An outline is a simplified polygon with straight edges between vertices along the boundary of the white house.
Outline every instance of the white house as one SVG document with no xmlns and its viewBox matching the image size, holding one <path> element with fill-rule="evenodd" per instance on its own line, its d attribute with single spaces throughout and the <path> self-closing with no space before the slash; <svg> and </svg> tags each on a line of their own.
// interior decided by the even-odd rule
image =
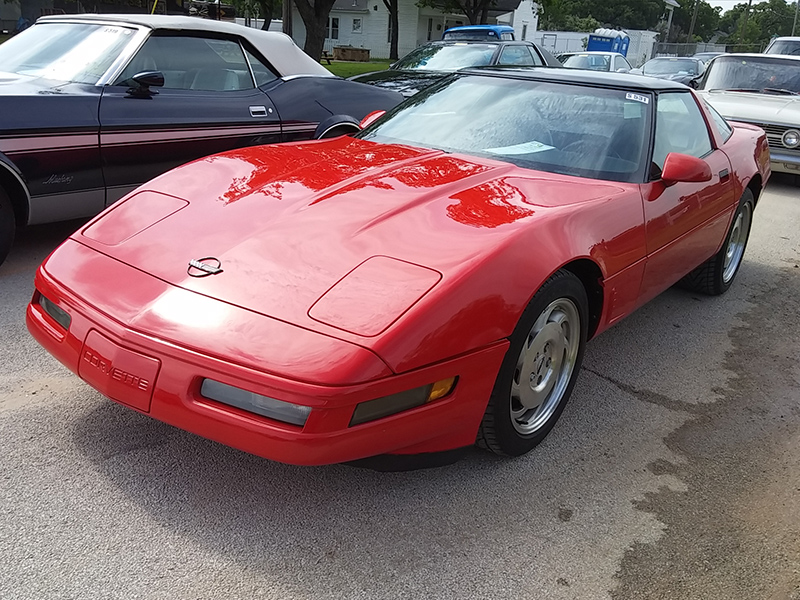
<svg viewBox="0 0 800 600">
<path fill-rule="evenodd" d="M 337 0 L 329 16 L 327 32 L 324 49 L 331 53 L 333 46 L 348 46 L 370 49 L 370 58 L 387 58 L 390 54 L 390 25 L 389 12 L 382 0 Z M 435 8 L 416 6 L 416 0 L 399 0 L 399 24 L 398 55 L 403 56 L 418 46 L 427 42 L 441 39 L 444 30 L 450 27 L 468 24 L 467 18 L 462 14 L 449 14 Z M 497 0 L 498 7 L 489 12 L 489 21 L 512 25 L 515 29 L 517 39 L 532 39 L 538 22 L 534 2 L 530 0 Z M 297 44 L 302 47 L 305 41 L 305 26 L 295 6 L 292 19 L 292 36 Z"/>
</svg>

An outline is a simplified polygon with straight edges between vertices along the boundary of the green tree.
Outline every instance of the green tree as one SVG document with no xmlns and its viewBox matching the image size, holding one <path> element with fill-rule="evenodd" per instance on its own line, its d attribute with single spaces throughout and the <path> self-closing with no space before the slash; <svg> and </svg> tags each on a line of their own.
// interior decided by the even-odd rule
<svg viewBox="0 0 800 600">
<path fill-rule="evenodd" d="M 544 0 L 541 5 L 542 16 L 541 27 L 552 30 L 564 28 L 569 24 L 573 26 L 577 24 L 584 25 L 597 22 L 604 26 L 626 29 L 649 29 L 654 27 L 659 21 L 664 11 L 663 0 Z M 585 23 L 582 19 L 593 19 Z"/>
<path fill-rule="evenodd" d="M 713 7 L 705 0 L 677 0 L 680 6 L 674 10 L 671 30 L 667 41 L 678 42 L 708 41 L 718 30 L 720 25 L 721 7 Z M 697 15 L 692 34 L 692 39 L 687 39 L 695 7 L 697 1 Z"/>
<path fill-rule="evenodd" d="M 294 0 L 296 6 L 305 26 L 306 34 L 304 46 L 304 51 L 311 57 L 319 61 L 322 55 L 327 29 L 329 15 L 335 0 Z"/>
<path fill-rule="evenodd" d="M 470 24 L 486 24 L 488 16 L 488 11 L 496 4 L 496 0 L 418 0 L 416 4 L 420 7 L 431 7 L 439 9 L 445 12 L 464 14 L 468 20 Z"/>
</svg>

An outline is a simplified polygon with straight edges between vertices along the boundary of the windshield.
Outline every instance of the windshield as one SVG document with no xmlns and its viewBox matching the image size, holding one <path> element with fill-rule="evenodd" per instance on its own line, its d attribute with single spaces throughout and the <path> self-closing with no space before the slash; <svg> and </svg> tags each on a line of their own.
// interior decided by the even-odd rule
<svg viewBox="0 0 800 600">
<path fill-rule="evenodd" d="M 666 59 L 664 60 L 653 60 L 646 63 L 643 67 L 643 73 L 650 75 L 663 75 L 683 73 L 693 75 L 697 75 L 699 72 L 697 61 L 685 59 Z"/>
<path fill-rule="evenodd" d="M 364 130 L 359 136 L 364 139 L 440 150 L 490 158 L 542 171 L 617 181 L 642 181 L 647 146 L 652 98 L 646 91 L 636 94 L 620 90 L 479 75 L 458 75 L 422 92 L 396 110 L 387 118 Z"/>
<path fill-rule="evenodd" d="M 722 56 L 717 58 L 710 64 L 702 85 L 702 89 L 739 90 L 773 93 L 800 93 L 800 61 L 769 56 L 732 57 Z"/>
<path fill-rule="evenodd" d="M 794 55 L 800 55 L 800 40 L 775 40 L 769 47 L 766 53 L 771 54 Z"/>
<path fill-rule="evenodd" d="M 408 54 L 394 65 L 393 69 L 412 70 L 454 71 L 465 67 L 484 66 L 489 65 L 497 46 L 492 44 L 434 44 L 420 47 Z"/>
<path fill-rule="evenodd" d="M 567 57 L 563 62 L 563 66 L 570 68 L 586 69 L 602 71 L 609 71 L 611 62 L 609 56 L 599 55 L 578 54 Z"/>
<path fill-rule="evenodd" d="M 33 77 L 39 77 L 58 81 L 91 84 L 96 84 L 131 39 L 136 30 L 131 28 L 94 24 L 60 23 L 46 23 L 36 25 L 11 38 L 0 46 L 0 71 Z"/>
<path fill-rule="evenodd" d="M 471 30 L 467 30 L 446 32 L 441 39 L 445 40 L 495 40 L 499 39 L 497 34 L 494 30 L 478 29 Z"/>
</svg>

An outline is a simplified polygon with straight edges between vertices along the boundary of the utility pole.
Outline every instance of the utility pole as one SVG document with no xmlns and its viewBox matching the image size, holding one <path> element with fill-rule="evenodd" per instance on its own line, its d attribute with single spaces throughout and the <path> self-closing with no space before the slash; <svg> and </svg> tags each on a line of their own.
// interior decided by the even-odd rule
<svg viewBox="0 0 800 600">
<path fill-rule="evenodd" d="M 691 43 L 699 8 L 700 0 L 695 0 L 693 13 L 689 30 L 687 38 L 687 42 Z"/>
<path fill-rule="evenodd" d="M 798 6 L 800 6 L 800 0 L 796 0 L 795 4 L 796 6 L 794 19 L 792 31 L 791 35 L 794 36 L 795 34 L 795 30 L 797 22 L 798 14 Z"/>
</svg>

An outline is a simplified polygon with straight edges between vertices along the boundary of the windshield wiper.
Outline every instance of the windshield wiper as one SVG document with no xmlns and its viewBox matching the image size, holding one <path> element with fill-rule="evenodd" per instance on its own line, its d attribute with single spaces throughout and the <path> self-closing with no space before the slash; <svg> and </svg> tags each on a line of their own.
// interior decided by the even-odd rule
<svg viewBox="0 0 800 600">
<path fill-rule="evenodd" d="M 791 90 L 779 88 L 763 88 L 762 92 L 768 93 L 786 95 L 800 95 L 796 92 Z"/>
<path fill-rule="evenodd" d="M 725 89 L 722 91 L 739 92 L 753 92 L 757 93 L 761 92 L 761 90 L 753 88 L 727 88 L 729 89 Z"/>
</svg>

